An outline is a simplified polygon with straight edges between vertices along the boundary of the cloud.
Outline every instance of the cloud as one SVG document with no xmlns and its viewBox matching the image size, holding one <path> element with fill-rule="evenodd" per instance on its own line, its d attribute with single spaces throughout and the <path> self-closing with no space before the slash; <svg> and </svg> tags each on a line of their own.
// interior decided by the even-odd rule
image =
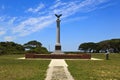
<svg viewBox="0 0 120 80">
<path fill-rule="evenodd" d="M 62 2 L 60 1 L 51 7 L 51 8 L 53 11 L 53 13 L 59 13 L 63 14 L 63 18 L 66 17 L 68 17 L 78 12 L 89 12 L 97 9 L 99 5 L 108 1 L 109 0 L 85 0 L 81 1 L 74 1 L 70 2 L 72 1 L 68 2 Z"/>
<path fill-rule="evenodd" d="M 4 39 L 6 41 L 13 41 L 15 38 L 16 37 L 10 36 L 5 36 Z"/>
<path fill-rule="evenodd" d="M 6 30 L 2 28 L 0 28 L 0 35 L 4 35 L 6 32 Z"/>
<path fill-rule="evenodd" d="M 111 6 L 115 5 L 115 3 L 109 3 L 103 6 L 99 7 L 99 9 L 103 9 L 108 7 Z"/>
<path fill-rule="evenodd" d="M 49 8 L 52 9 L 54 9 L 65 5 L 68 4 L 60 1 L 61 0 L 56 0 L 55 4 Z"/>
<path fill-rule="evenodd" d="M 62 1 L 60 0 L 56 0 L 56 2 Z"/>
<path fill-rule="evenodd" d="M 29 12 L 36 13 L 40 11 L 41 9 L 45 7 L 45 5 L 41 3 L 35 8 L 30 8 L 26 11 Z"/>
<path fill-rule="evenodd" d="M 84 20 L 88 18 L 87 16 L 84 16 L 80 17 L 71 18 L 64 20 L 64 22 L 70 22 L 77 21 Z"/>
<path fill-rule="evenodd" d="M 28 19 L 23 21 L 14 28 L 13 29 L 13 33 L 19 33 L 20 35 L 18 36 L 25 36 L 29 34 L 37 31 L 51 24 L 52 22 L 53 24 L 53 20 L 52 16 L 42 16 L 44 17 L 32 18 L 28 18 Z"/>
<path fill-rule="evenodd" d="M 80 11 L 81 12 L 88 12 L 96 9 L 98 5 L 103 3 L 107 1 L 105 0 L 89 0 L 77 1 L 63 2 L 59 0 L 56 0 L 55 4 L 49 7 L 50 8 L 45 8 L 48 10 L 46 11 L 42 11 L 44 12 L 43 14 L 44 16 L 35 17 L 31 17 L 27 19 L 22 21 L 14 28 L 13 29 L 13 33 L 18 33 L 20 37 L 21 36 L 25 36 L 44 28 L 48 26 L 54 22 L 55 20 L 55 18 L 53 14 L 58 13 L 56 14 L 61 13 L 63 14 L 62 18 L 65 18 L 70 16 Z M 43 4 L 41 4 L 35 8 L 29 8 L 28 11 L 31 12 L 35 13 L 39 13 L 39 11 L 43 8 L 44 8 L 45 5 Z M 75 20 L 78 19 L 77 17 Z"/>
<path fill-rule="evenodd" d="M 12 17 L 8 22 L 9 24 L 13 24 L 14 22 L 17 18 L 18 17 Z"/>
<path fill-rule="evenodd" d="M 5 31 L 0 31 L 0 35 L 2 35 L 6 33 Z"/>
<path fill-rule="evenodd" d="M 0 16 L 0 20 L 1 22 L 5 20 L 5 17 L 4 16 Z"/>
<path fill-rule="evenodd" d="M 12 31 L 8 31 L 13 33 L 10 33 L 10 35 L 15 35 L 19 37 L 26 36 L 38 31 L 39 31 L 44 28 L 49 26 L 54 23 L 55 23 L 56 16 L 55 18 L 54 14 L 63 14 L 61 18 L 65 18 L 66 20 L 66 17 L 68 21 L 72 21 L 77 20 L 86 19 L 86 17 L 82 17 L 82 16 L 74 18 L 70 18 L 70 20 L 68 20 L 68 16 L 69 17 L 72 15 L 79 13 L 85 13 L 96 10 L 99 7 L 104 6 L 100 4 L 102 4 L 106 5 L 105 3 L 109 0 L 77 0 L 65 2 L 63 2 L 60 0 L 56 0 L 52 5 L 46 8 L 45 9 L 46 4 L 41 3 L 37 6 L 36 7 L 32 7 L 28 9 L 24 10 L 28 12 L 27 14 L 29 14 L 29 12 L 36 13 L 35 16 L 26 17 L 26 16 L 21 18 L 17 17 L 9 17 L 9 20 L 7 17 L 6 20 L 2 17 L 0 17 L 0 21 L 5 21 L 10 24 L 12 25 L 12 29 L 8 29 Z M 8 40 L 12 40 L 17 39 L 11 36 L 7 36 L 3 39 Z M 1 36 L 2 35 L 6 33 L 3 31 L 0 32 Z M 10 25 L 5 25 L 8 26 Z M 15 23 L 16 22 L 18 23 Z"/>
</svg>

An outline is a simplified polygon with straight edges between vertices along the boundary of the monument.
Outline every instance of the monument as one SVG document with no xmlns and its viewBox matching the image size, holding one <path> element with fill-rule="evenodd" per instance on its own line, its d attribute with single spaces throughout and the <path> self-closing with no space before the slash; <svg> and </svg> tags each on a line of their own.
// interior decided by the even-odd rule
<svg viewBox="0 0 120 80">
<path fill-rule="evenodd" d="M 51 59 L 91 59 L 91 54 L 86 54 L 88 53 L 84 54 L 77 54 L 79 53 L 75 54 L 73 54 L 69 53 L 71 54 L 66 54 L 62 52 L 62 50 L 60 42 L 60 20 L 61 22 L 60 17 L 63 15 L 61 14 L 57 15 L 59 14 L 55 14 L 56 18 L 57 16 L 56 25 L 57 28 L 56 33 L 56 38 L 55 51 L 53 53 L 49 54 L 38 54 L 34 53 L 33 55 L 33 53 L 29 53 L 25 54 L 25 58 L 43 58 L 48 59 L 46 58 Z"/>
<path fill-rule="evenodd" d="M 55 14 L 56 18 L 57 16 L 56 25 L 57 28 L 56 33 L 56 39 L 55 52 L 52 54 L 63 54 L 61 51 L 60 36 L 60 20 L 61 22 L 60 17 L 63 15 L 61 14 L 57 15 L 59 14 Z"/>
</svg>

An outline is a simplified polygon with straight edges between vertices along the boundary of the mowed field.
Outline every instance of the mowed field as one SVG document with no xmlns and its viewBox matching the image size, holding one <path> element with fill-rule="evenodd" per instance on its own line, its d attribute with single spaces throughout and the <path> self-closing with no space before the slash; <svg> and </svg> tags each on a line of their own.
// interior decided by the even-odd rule
<svg viewBox="0 0 120 80">
<path fill-rule="evenodd" d="M 105 60 L 105 55 L 103 54 L 92 54 L 92 57 L 96 58 L 103 59 L 103 60 L 71 60 L 66 60 L 67 64 L 69 65 L 68 68 L 70 72 L 74 78 L 76 80 L 120 80 L 120 54 L 109 54 L 110 60 Z M 44 80 L 46 76 L 46 72 L 49 64 L 50 62 L 50 60 L 20 60 L 16 58 L 24 57 L 24 55 L 3 55 L 1 56 L 0 57 L 0 80 Z"/>
<path fill-rule="evenodd" d="M 67 60 L 67 64 L 69 65 L 68 68 L 71 73 L 73 76 L 75 80 L 120 80 L 120 54 L 110 54 L 109 56 L 110 60 L 105 60 L 105 56 L 105 54 L 92 54 L 92 57 L 97 58 L 104 59 L 104 60 L 95 60 L 97 61 L 93 60 Z"/>
<path fill-rule="evenodd" d="M 0 80 L 44 80 L 44 79 L 46 75 L 46 71 L 50 62 L 50 60 L 18 60 L 17 58 L 23 57 L 25 55 L 2 55 L 4 56 L 0 56 Z"/>
</svg>

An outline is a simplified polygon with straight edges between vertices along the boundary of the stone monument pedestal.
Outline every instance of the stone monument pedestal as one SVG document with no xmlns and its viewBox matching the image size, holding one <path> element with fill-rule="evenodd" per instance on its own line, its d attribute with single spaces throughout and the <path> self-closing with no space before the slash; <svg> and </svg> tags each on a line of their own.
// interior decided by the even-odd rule
<svg viewBox="0 0 120 80">
<path fill-rule="evenodd" d="M 61 51 L 61 45 L 60 44 L 56 44 L 55 47 L 56 52 L 57 50 L 60 51 Z"/>
<path fill-rule="evenodd" d="M 55 52 L 51 53 L 54 54 L 64 54 L 61 50 L 61 45 L 60 44 L 56 44 L 55 47 Z"/>
<path fill-rule="evenodd" d="M 50 54 L 60 55 L 61 53 L 61 55 L 64 54 L 64 53 L 58 50 L 57 50 L 54 52 Z"/>
</svg>

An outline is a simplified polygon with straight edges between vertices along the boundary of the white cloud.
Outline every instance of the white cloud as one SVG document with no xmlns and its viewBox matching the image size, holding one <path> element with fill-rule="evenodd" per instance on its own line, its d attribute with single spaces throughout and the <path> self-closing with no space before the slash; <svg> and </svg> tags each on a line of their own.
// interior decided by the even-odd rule
<svg viewBox="0 0 120 80">
<path fill-rule="evenodd" d="M 35 8 L 30 8 L 26 11 L 36 13 L 40 11 L 41 9 L 45 7 L 45 5 L 41 3 L 42 4 L 37 5 L 39 6 Z"/>
<path fill-rule="evenodd" d="M 13 24 L 14 22 L 17 18 L 18 17 L 14 17 L 10 18 L 10 20 L 8 22 L 9 24 Z"/>
<path fill-rule="evenodd" d="M 1 35 L 5 34 L 5 31 L 0 31 L 0 35 Z"/>
<path fill-rule="evenodd" d="M 61 0 L 56 0 L 55 4 L 49 8 L 52 9 L 54 9 L 65 5 L 68 4 L 60 1 Z"/>
<path fill-rule="evenodd" d="M 15 38 L 16 37 L 10 36 L 5 36 L 4 39 L 6 41 L 13 41 Z"/>
<path fill-rule="evenodd" d="M 80 17 L 71 18 L 64 20 L 64 22 L 70 22 L 77 21 L 84 20 L 88 18 L 87 16 L 84 16 Z"/>
<path fill-rule="evenodd" d="M 40 4 L 35 8 L 32 7 L 26 10 L 26 11 L 38 14 L 36 18 L 36 16 L 28 17 L 23 19 L 22 17 L 22 19 L 17 17 L 10 17 L 7 21 L 9 22 L 6 22 L 12 25 L 12 29 L 8 29 L 13 31 L 9 34 L 11 35 L 15 35 L 19 37 L 24 36 L 26 36 L 30 34 L 38 31 L 44 28 L 49 26 L 50 24 L 55 23 L 56 16 L 55 18 L 54 14 L 56 13 L 57 14 L 63 14 L 61 18 L 66 18 L 71 16 L 72 15 L 77 13 L 77 12 L 81 13 L 85 12 L 89 12 L 95 10 L 99 7 L 100 4 L 104 3 L 109 0 L 84 0 L 80 1 L 82 0 L 77 0 L 65 2 L 63 2 L 60 0 L 56 0 L 56 2 L 52 5 L 47 8 L 43 9 L 45 6 L 46 5 L 42 3 Z M 79 16 L 81 17 L 77 18 L 69 18 L 70 20 L 67 19 L 67 21 L 71 21 L 85 19 L 86 17 Z M 5 40 L 14 40 L 15 38 L 11 36 L 7 36 L 6 35 Z M 0 21 L 4 21 L 5 19 L 6 18 L 0 17 Z M 1 35 L 5 34 L 5 31 L 1 31 L 0 33 Z M 15 25 L 14 22 L 15 22 L 18 21 Z M 42 12 L 39 11 L 43 10 L 42 11 Z M 20 21 L 17 20 L 21 19 L 20 20 Z M 41 16 L 39 15 L 42 14 Z M 10 25 L 5 25 L 8 26 Z M 11 32 L 10 30 L 9 32 Z"/>
<path fill-rule="evenodd" d="M 4 35 L 6 32 L 6 30 L 2 28 L 0 28 L 0 35 Z"/>
<path fill-rule="evenodd" d="M 70 16 L 76 13 L 77 12 L 87 12 L 97 9 L 97 6 L 102 3 L 106 2 L 108 0 L 89 0 L 77 1 L 63 2 L 59 0 L 56 0 L 55 4 L 49 7 L 50 8 L 45 8 L 48 10 L 43 11 L 43 13 L 44 11 L 43 16 L 36 17 L 32 17 L 20 22 L 17 26 L 13 28 L 13 33 L 18 33 L 19 36 L 25 36 L 37 31 L 38 31 L 48 26 L 54 22 L 55 22 L 55 18 L 56 19 L 54 15 L 52 14 L 58 13 L 56 14 L 61 14 L 59 13 L 63 14 L 62 18 L 65 18 Z M 43 8 L 44 8 L 45 5 L 43 4 L 41 4 L 35 8 L 29 8 L 28 10 L 29 12 L 38 13 L 39 15 L 39 11 Z M 72 19 L 74 20 L 78 19 L 77 17 L 76 19 Z"/>
<path fill-rule="evenodd" d="M 63 17 L 67 17 L 71 15 L 76 13 L 77 12 L 89 12 L 94 10 L 97 9 L 98 5 L 106 2 L 107 1 L 109 0 L 82 0 L 84 1 L 80 1 L 66 2 L 67 3 L 63 2 L 59 2 L 52 6 L 51 8 L 53 11 L 51 12 L 55 13 L 59 13 L 63 14 Z"/>
<path fill-rule="evenodd" d="M 107 4 L 103 6 L 99 7 L 99 9 L 103 9 L 108 7 L 111 6 L 115 5 L 115 3 L 111 3 Z"/>
<path fill-rule="evenodd" d="M 29 34 L 37 31 L 47 26 L 52 23 L 53 23 L 53 19 L 52 16 L 42 16 L 44 17 L 32 18 L 28 18 L 27 20 L 23 21 L 18 25 L 14 28 L 13 29 L 13 33 L 19 33 L 21 37 L 22 36 L 25 36 Z"/>
</svg>

